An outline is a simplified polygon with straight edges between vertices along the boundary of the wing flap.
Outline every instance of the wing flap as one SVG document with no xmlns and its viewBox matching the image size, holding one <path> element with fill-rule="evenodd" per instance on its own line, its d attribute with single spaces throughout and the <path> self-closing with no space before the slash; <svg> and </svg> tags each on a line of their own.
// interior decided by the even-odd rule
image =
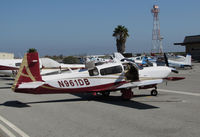
<svg viewBox="0 0 200 137">
<path fill-rule="evenodd" d="M 35 82 L 29 82 L 20 84 L 18 88 L 23 88 L 21 89 L 28 88 L 29 90 L 29 88 L 33 89 L 31 88 L 36 88 L 44 84 L 46 82 L 37 81 Z"/>
</svg>

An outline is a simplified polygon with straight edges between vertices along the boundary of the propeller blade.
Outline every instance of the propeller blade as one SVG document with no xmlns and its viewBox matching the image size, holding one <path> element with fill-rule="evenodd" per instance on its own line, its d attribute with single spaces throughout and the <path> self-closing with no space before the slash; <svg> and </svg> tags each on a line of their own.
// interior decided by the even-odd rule
<svg viewBox="0 0 200 137">
<path fill-rule="evenodd" d="M 170 70 L 175 73 L 180 73 L 176 70 Z"/>
<path fill-rule="evenodd" d="M 169 66 L 168 59 L 165 53 L 164 52 L 164 57 L 166 66 L 170 67 Z"/>
<path fill-rule="evenodd" d="M 175 68 L 171 68 L 171 72 L 178 73 L 179 73 Z"/>
</svg>

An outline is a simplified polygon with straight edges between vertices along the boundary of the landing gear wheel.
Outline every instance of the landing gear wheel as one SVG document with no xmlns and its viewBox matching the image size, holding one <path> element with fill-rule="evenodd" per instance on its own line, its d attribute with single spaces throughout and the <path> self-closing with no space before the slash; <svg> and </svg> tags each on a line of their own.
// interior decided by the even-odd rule
<svg viewBox="0 0 200 137">
<path fill-rule="evenodd" d="M 102 96 L 107 97 L 111 94 L 110 93 L 109 91 L 104 91 L 103 93 L 102 91 Z"/>
<path fill-rule="evenodd" d="M 153 89 L 151 92 L 152 97 L 153 96 L 157 96 L 158 93 L 156 89 Z"/>
<path fill-rule="evenodd" d="M 133 93 L 131 89 L 132 88 L 128 89 L 123 89 L 121 90 L 122 94 L 122 96 L 121 96 L 123 100 L 129 100 L 133 97 Z"/>
</svg>

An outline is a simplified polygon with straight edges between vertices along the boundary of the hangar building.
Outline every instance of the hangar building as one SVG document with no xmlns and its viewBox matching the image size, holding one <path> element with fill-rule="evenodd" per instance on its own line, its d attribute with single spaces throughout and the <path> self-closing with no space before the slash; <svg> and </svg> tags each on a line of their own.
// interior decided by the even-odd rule
<svg viewBox="0 0 200 137">
<path fill-rule="evenodd" d="M 188 54 L 191 54 L 192 55 L 192 59 L 199 60 L 200 60 L 200 35 L 195 35 L 193 36 L 187 36 L 185 37 L 183 42 L 181 43 L 174 43 L 174 45 L 178 45 L 185 46 L 185 50 L 187 51 L 184 51 Z"/>
<path fill-rule="evenodd" d="M 0 52 L 0 59 L 14 59 L 14 55 L 15 54 L 11 53 Z"/>
</svg>

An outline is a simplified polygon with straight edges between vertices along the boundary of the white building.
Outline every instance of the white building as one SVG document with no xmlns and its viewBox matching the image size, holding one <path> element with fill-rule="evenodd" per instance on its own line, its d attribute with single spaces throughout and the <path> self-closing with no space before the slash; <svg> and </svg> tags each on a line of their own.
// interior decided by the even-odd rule
<svg viewBox="0 0 200 137">
<path fill-rule="evenodd" d="M 15 54 L 11 53 L 0 52 L 0 59 L 14 59 L 14 55 Z"/>
</svg>

